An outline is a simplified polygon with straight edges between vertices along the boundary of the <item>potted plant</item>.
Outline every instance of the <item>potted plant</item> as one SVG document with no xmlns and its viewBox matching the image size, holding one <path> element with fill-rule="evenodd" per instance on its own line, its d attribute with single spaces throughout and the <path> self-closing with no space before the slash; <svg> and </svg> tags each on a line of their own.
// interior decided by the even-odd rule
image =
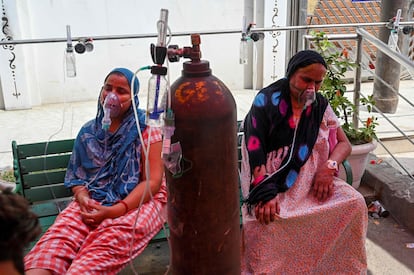
<svg viewBox="0 0 414 275">
<path fill-rule="evenodd" d="M 378 124 L 377 119 L 372 113 L 372 109 L 375 103 L 372 95 L 365 97 L 361 96 L 358 103 L 354 104 L 346 95 L 346 86 L 345 73 L 350 69 L 354 68 L 359 65 L 352 61 L 346 48 L 339 50 L 332 42 L 328 40 L 324 32 L 311 32 L 314 39 L 315 50 L 319 52 L 324 58 L 328 66 L 326 76 L 319 91 L 328 99 L 330 104 L 341 123 L 341 126 L 352 145 L 352 152 L 348 160 L 351 164 L 353 176 L 353 187 L 358 188 L 366 165 L 368 161 L 368 154 L 376 148 L 375 141 L 376 137 L 375 129 Z M 353 120 L 353 116 L 358 112 L 360 106 L 364 106 L 368 113 L 368 117 L 356 125 Z M 344 173 L 340 171 L 340 176 L 344 177 Z"/>
</svg>

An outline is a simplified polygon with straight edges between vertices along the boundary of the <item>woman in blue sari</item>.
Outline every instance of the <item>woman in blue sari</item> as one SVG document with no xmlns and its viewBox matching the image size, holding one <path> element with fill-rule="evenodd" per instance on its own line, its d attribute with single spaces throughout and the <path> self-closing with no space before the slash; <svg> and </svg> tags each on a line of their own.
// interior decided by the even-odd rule
<svg viewBox="0 0 414 275">
<path fill-rule="evenodd" d="M 81 129 L 76 139 L 65 179 L 65 186 L 73 191 L 74 199 L 65 210 L 60 213 L 54 223 L 25 258 L 26 274 L 116 274 L 131 260 L 141 253 L 153 237 L 160 229 L 165 220 L 160 214 L 166 203 L 166 189 L 161 156 L 162 138 L 160 129 L 147 127 L 144 122 L 144 112 L 138 109 L 136 116 L 133 107 L 138 108 L 138 95 L 139 83 L 130 70 L 123 68 L 116 68 L 109 73 L 105 79 L 99 98 L 96 118 L 86 123 Z M 134 101 L 130 96 L 133 88 Z M 148 164 L 151 169 L 144 169 Z M 139 123 L 134 118 L 138 117 Z"/>
</svg>

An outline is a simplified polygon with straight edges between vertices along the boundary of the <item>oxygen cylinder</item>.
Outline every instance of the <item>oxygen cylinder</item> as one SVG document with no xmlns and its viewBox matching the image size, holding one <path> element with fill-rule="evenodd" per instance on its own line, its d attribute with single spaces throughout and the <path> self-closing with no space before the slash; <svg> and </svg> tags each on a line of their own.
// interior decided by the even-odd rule
<svg viewBox="0 0 414 275">
<path fill-rule="evenodd" d="M 231 93 L 224 83 L 212 74 L 208 61 L 200 60 L 201 54 L 199 50 L 200 35 L 192 35 L 192 42 L 193 46 L 188 55 L 192 60 L 183 63 L 182 75 L 171 85 L 171 107 L 175 115 L 175 131 L 170 142 L 181 144 L 183 158 L 180 163 L 182 174 L 178 176 L 174 176 L 166 169 L 168 192 L 168 222 L 170 230 L 170 270 L 172 274 L 240 274 L 240 252 L 239 197 L 237 160 L 236 119 L 237 121 L 235 101 Z"/>
</svg>

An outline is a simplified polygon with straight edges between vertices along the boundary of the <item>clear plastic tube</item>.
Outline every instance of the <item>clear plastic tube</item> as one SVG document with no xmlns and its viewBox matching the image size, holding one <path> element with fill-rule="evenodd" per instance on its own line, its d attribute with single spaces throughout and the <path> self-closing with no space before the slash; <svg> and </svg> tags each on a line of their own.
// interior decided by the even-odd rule
<svg viewBox="0 0 414 275">
<path fill-rule="evenodd" d="M 397 50 L 398 40 L 398 32 L 395 30 L 391 30 L 389 37 L 388 44 L 389 48 L 393 50 Z"/>
<path fill-rule="evenodd" d="M 261 184 L 265 182 L 276 174 L 278 173 L 287 166 L 290 162 L 292 158 L 295 147 L 295 146 L 297 131 L 299 123 L 297 123 L 294 132 L 294 134 L 292 142 L 292 146 L 291 146 L 289 155 L 288 159 L 284 165 L 266 177 L 261 183 Z M 257 188 L 257 185 L 256 187 L 253 188 Z"/>
<path fill-rule="evenodd" d="M 304 107 L 303 108 L 305 109 L 313 103 L 316 99 L 316 91 L 314 87 L 310 87 L 312 88 L 308 88 L 299 94 L 299 96 L 298 100 L 301 104 L 302 101 L 304 103 Z"/>
<path fill-rule="evenodd" d="M 248 53 L 247 34 L 248 30 L 247 29 L 247 21 L 246 16 L 243 16 L 242 21 L 242 35 L 240 43 L 239 56 L 239 63 L 242 64 L 247 64 L 248 62 Z"/>
<path fill-rule="evenodd" d="M 309 88 L 304 91 L 299 95 L 300 99 L 298 100 L 304 100 L 305 104 L 303 109 L 305 109 L 309 106 L 315 101 L 316 97 L 316 92 L 314 87 L 310 88 Z M 299 123 L 297 123 L 295 128 L 292 142 L 292 146 L 291 146 L 289 155 L 288 159 L 284 165 L 266 177 L 263 181 L 264 182 L 266 181 L 274 175 L 278 173 L 287 166 L 290 162 L 292 158 L 294 150 L 295 150 L 295 144 L 297 135 L 297 131 Z M 302 111 L 301 115 L 301 117 L 303 113 Z"/>
<path fill-rule="evenodd" d="M 240 52 L 239 63 L 242 64 L 247 64 L 248 62 L 248 48 L 247 39 L 243 38 L 241 38 L 240 45 Z"/>
<path fill-rule="evenodd" d="M 157 46 L 164 47 L 166 47 L 166 39 L 168 28 L 168 10 L 166 9 L 161 9 L 160 14 L 160 19 L 158 22 L 158 37 Z"/>
<path fill-rule="evenodd" d="M 75 56 L 72 44 L 71 32 L 70 27 L 69 25 L 66 26 L 67 36 L 67 45 L 65 55 L 66 75 L 68 77 L 76 77 L 76 63 Z"/>
<path fill-rule="evenodd" d="M 315 89 L 309 89 L 305 91 L 305 108 L 306 108 L 312 104 L 316 99 L 316 96 Z"/>
<path fill-rule="evenodd" d="M 74 48 L 67 48 L 66 51 L 65 55 L 66 75 L 68 77 L 72 77 L 70 78 L 76 77 L 76 62 L 75 55 L 73 49 Z"/>
<path fill-rule="evenodd" d="M 104 109 L 104 115 L 102 119 L 102 129 L 106 131 L 107 130 L 110 128 L 111 123 L 110 114 L 110 110 L 105 108 Z"/>
<path fill-rule="evenodd" d="M 163 158 L 167 157 L 171 151 L 171 138 L 174 133 L 175 129 L 175 124 L 174 120 L 175 120 L 173 111 L 169 108 L 166 113 L 164 121 L 165 121 L 163 129 L 163 145 L 162 154 Z"/>
<path fill-rule="evenodd" d="M 149 80 L 148 89 L 147 113 L 146 118 L 146 124 L 155 127 L 160 127 L 164 125 L 163 117 L 166 106 L 167 86 L 167 81 L 164 75 L 153 74 Z"/>
<path fill-rule="evenodd" d="M 401 15 L 401 9 L 398 9 L 397 12 L 395 19 L 395 21 L 393 25 L 393 29 L 391 29 L 388 41 L 388 45 L 390 49 L 399 51 L 398 46 L 398 33 Z"/>
</svg>

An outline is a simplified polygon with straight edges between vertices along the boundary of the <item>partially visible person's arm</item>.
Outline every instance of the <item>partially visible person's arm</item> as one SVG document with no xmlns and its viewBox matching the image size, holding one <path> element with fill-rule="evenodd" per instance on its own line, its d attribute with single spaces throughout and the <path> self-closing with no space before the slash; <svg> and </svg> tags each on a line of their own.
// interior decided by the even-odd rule
<svg viewBox="0 0 414 275">
<path fill-rule="evenodd" d="M 341 127 L 337 127 L 337 138 L 338 142 L 329 157 L 329 160 L 319 167 L 318 168 L 314 178 L 313 189 L 314 196 L 320 201 L 324 201 L 332 195 L 333 187 L 333 178 L 337 172 L 334 170 L 329 168 L 328 161 L 336 161 L 337 165 L 343 162 L 348 156 L 352 150 L 351 145 L 344 132 Z"/>
<path fill-rule="evenodd" d="M 337 161 L 338 164 L 342 163 L 349 155 L 350 154 L 352 149 L 351 145 L 342 128 L 338 126 L 337 131 L 337 138 L 338 142 L 328 159 L 332 160 Z"/>
<path fill-rule="evenodd" d="M 141 154 L 142 158 L 141 162 L 142 172 L 142 181 L 120 202 L 108 207 L 107 206 L 103 206 L 93 200 L 89 200 L 88 207 L 92 208 L 97 211 L 89 211 L 89 213 L 81 213 L 86 224 L 97 225 L 107 218 L 116 218 L 126 214 L 129 210 L 137 208 L 142 203 L 144 203 L 150 200 L 152 195 L 156 194 L 159 190 L 162 183 L 164 172 L 164 165 L 161 157 L 162 145 L 162 140 L 151 143 L 150 148 L 148 151 L 149 177 L 148 182 L 146 179 L 145 167 L 147 162 L 143 153 Z M 79 196 L 89 196 L 86 194 L 82 194 Z"/>
<path fill-rule="evenodd" d="M 260 203 L 256 205 L 255 206 L 255 215 L 257 220 L 262 224 L 267 224 L 273 221 L 277 218 L 279 218 L 280 208 L 276 197 L 274 197 L 274 198 L 265 203 Z M 254 179 L 258 179 L 267 174 L 266 170 L 265 165 L 261 165 L 260 167 L 255 167 L 253 170 L 253 175 Z"/>
<path fill-rule="evenodd" d="M 146 170 L 146 161 L 144 156 L 143 158 L 142 165 L 143 181 L 138 184 L 132 192 L 123 200 L 127 205 L 129 210 L 136 208 L 140 205 L 141 199 L 143 204 L 150 200 L 152 196 L 156 194 L 159 190 L 163 179 L 164 169 L 164 165 L 161 156 L 162 145 L 162 141 L 150 144 L 150 149 L 148 153 L 149 171 L 149 178 L 147 182 L 145 170 Z"/>
<path fill-rule="evenodd" d="M 162 145 L 162 141 L 151 143 L 148 153 L 149 175 L 148 182 L 146 176 L 146 160 L 144 155 L 142 152 L 142 172 L 143 178 L 141 182 L 133 189 L 127 197 L 123 199 L 123 203 L 119 203 L 115 204 L 109 208 L 109 214 L 104 218 L 115 218 L 121 216 L 125 214 L 130 210 L 139 207 L 141 203 L 145 203 L 149 201 L 153 195 L 155 195 L 159 190 L 163 179 L 164 169 L 164 165 L 161 156 Z"/>
<path fill-rule="evenodd" d="M 76 185 L 78 186 L 74 186 L 71 188 L 74 195 L 75 200 L 79 203 L 82 212 L 88 212 L 92 210 L 88 208 L 88 202 L 90 199 L 90 197 L 88 191 L 86 187 L 82 185 Z"/>
</svg>

